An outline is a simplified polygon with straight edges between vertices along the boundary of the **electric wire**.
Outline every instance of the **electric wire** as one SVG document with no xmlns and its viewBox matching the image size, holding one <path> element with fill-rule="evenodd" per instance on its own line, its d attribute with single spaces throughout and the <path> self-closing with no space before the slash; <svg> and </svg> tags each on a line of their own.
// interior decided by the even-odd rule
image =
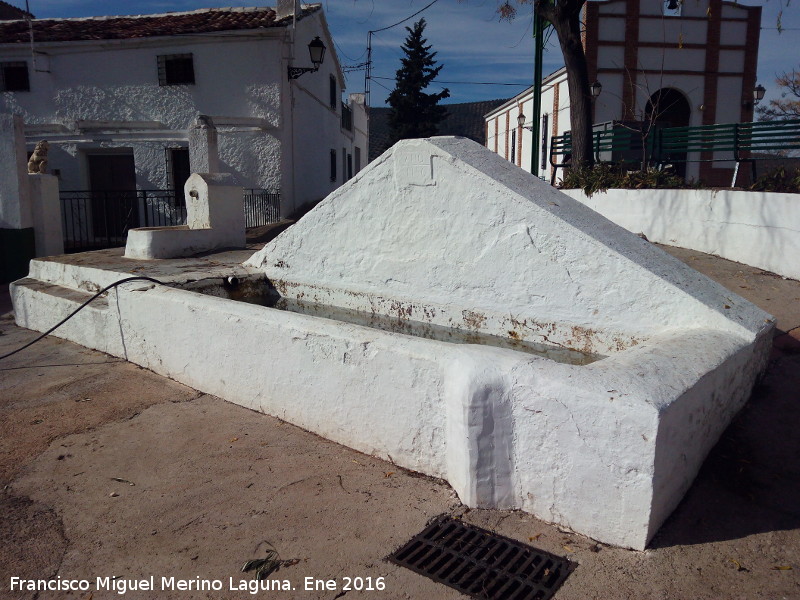
<svg viewBox="0 0 800 600">
<path fill-rule="evenodd" d="M 405 22 L 418 15 L 429 8 L 439 0 L 434 0 L 418 11 L 402 20 L 389 26 L 375 30 L 373 30 L 369 33 L 375 33 L 387 30 L 392 28 Z"/>
<path fill-rule="evenodd" d="M 375 81 L 375 83 L 386 90 L 390 92 L 394 91 L 383 84 L 378 81 Z"/>
<path fill-rule="evenodd" d="M 150 282 L 161 285 L 167 285 L 156 279 L 144 276 L 134 276 L 119 280 L 107 286 L 98 292 L 67 316 L 45 332 L 40 335 L 30 342 L 10 352 L 0 356 L 0 360 L 5 359 L 22 351 L 36 343 L 47 336 L 65 323 L 94 300 L 111 289 L 123 283 L 140 280 Z"/>
<path fill-rule="evenodd" d="M 450 84 L 457 85 L 455 84 L 472 85 L 489 85 L 508 86 L 527 87 L 531 87 L 531 83 L 518 83 L 496 82 L 485 82 L 463 81 L 450 81 L 436 80 L 432 83 L 439 84 Z M 372 76 L 373 79 L 377 79 L 395 81 L 396 78 L 377 76 Z"/>
</svg>

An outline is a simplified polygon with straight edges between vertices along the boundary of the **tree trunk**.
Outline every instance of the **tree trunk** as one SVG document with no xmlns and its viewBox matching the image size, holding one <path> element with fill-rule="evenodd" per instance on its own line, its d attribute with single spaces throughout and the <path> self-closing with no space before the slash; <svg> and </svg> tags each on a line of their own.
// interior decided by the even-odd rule
<svg viewBox="0 0 800 600">
<path fill-rule="evenodd" d="M 570 99 L 570 113 L 572 160 L 572 166 L 590 166 L 594 164 L 592 128 L 592 104 L 588 76 L 588 66 L 580 32 L 580 13 L 585 0 L 571 0 L 559 2 L 555 5 L 537 2 L 536 7 L 541 17 L 550 21 L 554 28 L 558 38 L 565 63 Z"/>
</svg>

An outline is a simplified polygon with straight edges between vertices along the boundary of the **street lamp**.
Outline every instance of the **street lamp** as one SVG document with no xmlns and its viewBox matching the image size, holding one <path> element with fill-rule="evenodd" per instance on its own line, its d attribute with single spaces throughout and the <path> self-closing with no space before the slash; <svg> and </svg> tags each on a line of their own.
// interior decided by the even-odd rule
<svg viewBox="0 0 800 600">
<path fill-rule="evenodd" d="M 753 89 L 753 104 L 755 105 L 759 104 L 764 97 L 766 90 L 760 83 Z"/>
<path fill-rule="evenodd" d="M 311 63 L 312 63 L 313 67 L 298 67 L 288 66 L 288 78 L 291 80 L 296 79 L 305 73 L 318 71 L 321 64 L 323 63 L 326 50 L 324 43 L 320 39 L 318 35 L 308 45 Z"/>
<path fill-rule="evenodd" d="M 747 100 L 742 103 L 742 106 L 746 109 L 752 109 L 754 106 L 759 104 L 764 97 L 766 90 L 762 85 L 758 84 L 753 90 L 752 94 L 752 100 Z"/>
<path fill-rule="evenodd" d="M 521 128 L 530 130 L 534 129 L 530 126 L 525 126 L 526 117 L 524 113 L 520 112 L 517 118 L 517 123 L 519 128 Z"/>
<path fill-rule="evenodd" d="M 590 93 L 593 100 L 599 96 L 602 91 L 602 84 L 598 81 L 596 81 L 590 85 Z"/>
</svg>

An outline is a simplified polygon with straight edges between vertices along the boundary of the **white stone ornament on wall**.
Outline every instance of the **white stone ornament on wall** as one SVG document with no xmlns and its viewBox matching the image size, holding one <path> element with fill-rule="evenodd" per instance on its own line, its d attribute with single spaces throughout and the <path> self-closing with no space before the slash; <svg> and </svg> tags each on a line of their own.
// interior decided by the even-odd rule
<svg viewBox="0 0 800 600">
<path fill-rule="evenodd" d="M 394 167 L 394 172 L 395 184 L 397 188 L 401 188 L 412 185 L 415 186 L 430 186 L 436 183 L 433 171 L 434 156 L 424 153 L 415 152 L 411 150 L 399 150 L 395 158 Z"/>
</svg>

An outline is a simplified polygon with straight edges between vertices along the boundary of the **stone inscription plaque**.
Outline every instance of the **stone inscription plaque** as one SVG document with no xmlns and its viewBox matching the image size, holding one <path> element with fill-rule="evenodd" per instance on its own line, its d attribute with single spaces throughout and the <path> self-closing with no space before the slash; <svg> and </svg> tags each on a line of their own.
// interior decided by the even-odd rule
<svg viewBox="0 0 800 600">
<path fill-rule="evenodd" d="M 394 154 L 394 176 L 396 187 L 403 187 L 411 185 L 420 186 L 429 186 L 436 184 L 433 173 L 433 156 L 426 152 L 416 152 L 409 150 L 400 150 Z"/>
</svg>

